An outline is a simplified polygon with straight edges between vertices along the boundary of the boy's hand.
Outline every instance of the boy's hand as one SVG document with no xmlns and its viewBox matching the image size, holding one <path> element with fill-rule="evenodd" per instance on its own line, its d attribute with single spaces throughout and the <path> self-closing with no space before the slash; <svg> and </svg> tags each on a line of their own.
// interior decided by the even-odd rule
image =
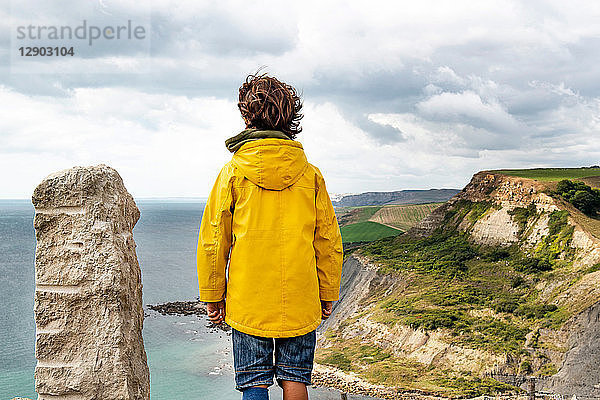
<svg viewBox="0 0 600 400">
<path fill-rule="evenodd" d="M 331 314 L 333 305 L 333 301 L 321 301 L 322 311 L 322 319 L 324 320 L 328 318 Z"/>
<path fill-rule="evenodd" d="M 216 324 L 220 324 L 220 323 L 224 322 L 225 316 L 225 300 L 217 302 L 210 302 L 206 303 L 207 305 L 207 314 L 210 321 Z"/>
</svg>

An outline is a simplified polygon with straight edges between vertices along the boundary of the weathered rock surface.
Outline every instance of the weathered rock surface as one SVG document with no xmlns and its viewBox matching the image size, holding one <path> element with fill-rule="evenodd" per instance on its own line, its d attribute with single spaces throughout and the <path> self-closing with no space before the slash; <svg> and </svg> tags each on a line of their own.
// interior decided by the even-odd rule
<svg viewBox="0 0 600 400">
<path fill-rule="evenodd" d="M 123 399 L 149 399 L 149 374 L 142 336 L 143 319 L 141 274 L 137 259 L 132 231 L 141 214 L 132 196 L 128 193 L 118 172 L 104 164 L 90 167 L 76 167 L 49 175 L 35 189 L 32 199 L 36 212 L 34 220 L 37 241 L 35 262 L 36 284 L 34 309 L 36 326 L 36 354 L 35 387 L 40 399 L 98 400 Z"/>
<path fill-rule="evenodd" d="M 600 302 L 596 304 L 572 318 L 563 329 L 569 333 L 568 350 L 565 355 L 563 364 L 557 374 L 540 382 L 540 388 L 545 390 L 560 393 L 566 396 L 576 395 L 585 398 L 600 398 L 600 376 L 599 372 L 600 362 L 600 348 L 598 344 L 600 340 Z"/>
<path fill-rule="evenodd" d="M 336 329 L 342 321 L 351 316 L 357 311 L 361 300 L 369 293 L 369 289 L 371 282 L 375 277 L 376 271 L 375 267 L 370 267 L 366 260 L 357 255 L 350 255 L 344 262 L 342 272 L 339 301 L 334 302 L 332 312 L 329 318 L 323 321 L 316 330 L 320 334 L 324 334 L 330 328 Z"/>
<path fill-rule="evenodd" d="M 444 224 L 444 218 L 447 212 L 460 200 L 466 200 L 474 202 L 493 202 L 501 207 L 492 210 L 474 224 L 472 234 L 479 243 L 491 245 L 508 245 L 517 241 L 518 226 L 506 212 L 512 209 L 525 206 L 531 203 L 535 204 L 538 211 L 552 212 L 560 209 L 556 204 L 556 200 L 544 193 L 544 186 L 537 182 L 531 180 L 483 171 L 476 174 L 465 188 L 450 200 L 436 209 L 409 231 L 412 236 L 423 237 L 431 235 L 435 229 Z M 465 226 L 458 227 L 464 230 Z"/>
<path fill-rule="evenodd" d="M 473 225 L 470 233 L 473 240 L 478 243 L 486 245 L 506 245 L 514 243 L 518 241 L 519 226 L 507 212 L 511 209 L 507 207 L 503 207 L 498 210 L 493 210 L 479 220 Z"/>
</svg>

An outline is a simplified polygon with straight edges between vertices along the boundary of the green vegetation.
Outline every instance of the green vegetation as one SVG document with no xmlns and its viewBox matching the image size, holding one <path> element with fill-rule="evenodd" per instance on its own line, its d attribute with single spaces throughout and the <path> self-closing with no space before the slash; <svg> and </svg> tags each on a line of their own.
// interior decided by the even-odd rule
<svg viewBox="0 0 600 400">
<path fill-rule="evenodd" d="M 498 206 L 494 203 L 459 200 L 449 206 L 439 229 L 425 239 L 405 235 L 383 238 L 361 247 L 359 251 L 380 264 L 379 273 L 394 274 L 399 283 L 395 291 L 374 286 L 363 304 L 368 304 L 369 319 L 392 327 L 400 324 L 427 331 L 436 331 L 436 338 L 453 345 L 507 355 L 507 372 L 518 374 L 551 375 L 556 372 L 556 367 L 544 357 L 542 348 L 566 352 L 540 331 L 560 328 L 575 311 L 569 304 L 558 307 L 552 300 L 586 274 L 600 270 L 600 263 L 584 270 L 572 270 L 571 243 L 574 227 L 568 223 L 569 210 L 546 212 L 533 205 L 515 208 L 508 212 L 519 227 L 520 242 L 507 246 L 487 246 L 475 244 L 469 234 L 469 224 L 474 224 Z M 417 389 L 450 397 L 499 393 L 512 389 L 497 382 L 450 370 L 442 370 L 442 364 L 427 366 L 410 359 L 396 357 L 393 352 L 367 345 L 361 341 L 354 343 L 333 333 L 329 337 L 334 345 L 318 351 L 319 362 L 355 372 L 375 383 L 396 385 L 408 389 Z M 536 247 L 522 246 L 532 222 L 543 218 L 548 220 L 548 235 L 538 240 Z M 339 325 L 340 329 L 357 321 L 347 320 Z M 593 222 L 579 213 L 571 212 Z"/>
<path fill-rule="evenodd" d="M 452 397 L 469 397 L 519 391 L 515 387 L 502 383 L 490 378 L 480 378 L 467 373 L 459 373 L 448 370 L 440 371 L 409 358 L 397 357 L 378 347 L 361 343 L 360 338 L 353 338 L 348 340 L 334 339 L 335 346 L 324 348 L 319 347 L 316 351 L 315 360 L 321 364 L 333 366 L 348 372 L 352 371 L 359 374 L 371 383 L 396 386 L 402 390 L 426 390 L 441 396 Z"/>
<path fill-rule="evenodd" d="M 588 216 L 595 216 L 600 209 L 600 189 L 594 189 L 582 182 L 578 182 L 569 180 L 561 180 L 557 185 L 557 187 L 553 194 L 559 196 L 568 202 L 572 204 L 578 209 Z"/>
<path fill-rule="evenodd" d="M 598 263 L 588 268 L 585 272 L 586 274 L 589 273 L 596 272 L 600 270 L 600 263 Z"/>
<path fill-rule="evenodd" d="M 574 179 L 598 176 L 600 176 L 600 168 L 596 167 L 592 167 L 588 168 L 585 167 L 581 168 L 543 168 L 529 169 L 495 170 L 490 172 L 500 173 L 506 175 L 538 180 L 541 181 L 559 181 L 565 179 Z"/>
<path fill-rule="evenodd" d="M 366 207 L 362 207 L 354 208 L 357 212 L 357 221 L 355 222 L 360 222 L 367 221 L 379 210 L 382 208 L 379 206 L 368 206 Z"/>
<path fill-rule="evenodd" d="M 549 235 L 539 242 L 534 251 L 535 259 L 542 263 L 555 264 L 561 254 L 571 254 L 572 250 L 569 246 L 571 241 L 574 230 L 574 226 L 567 224 L 568 211 L 565 210 L 561 211 L 555 211 L 551 213 L 548 224 L 549 230 Z M 550 268 L 545 269 L 549 270 Z"/>
<path fill-rule="evenodd" d="M 552 266 L 548 260 L 544 259 L 535 258 L 527 257 L 520 257 L 513 261 L 512 264 L 515 270 L 519 272 L 530 273 L 534 273 L 544 271 L 548 271 L 552 269 Z"/>
<path fill-rule="evenodd" d="M 466 270 L 465 261 L 474 258 L 477 254 L 466 238 L 466 234 L 456 233 L 451 235 L 443 234 L 433 235 L 427 238 L 415 241 L 404 241 L 396 244 L 389 239 L 373 243 L 363 248 L 366 254 L 385 260 L 394 260 L 388 267 L 395 270 L 404 269 L 419 270 L 423 272 L 432 272 L 449 277 L 454 277 L 458 275 L 463 275 Z"/>
<path fill-rule="evenodd" d="M 347 372 L 351 370 L 351 366 L 352 364 L 351 359 L 346 356 L 342 351 L 334 350 L 320 360 L 321 364 L 334 366 L 342 370 Z"/>
<path fill-rule="evenodd" d="M 470 222 L 474 223 L 478 220 L 492 207 L 493 203 L 489 202 L 470 202 L 470 213 L 468 214 L 468 218 Z M 463 202 L 467 202 L 464 199 Z"/>
<path fill-rule="evenodd" d="M 468 221 L 475 223 L 490 209 L 494 207 L 494 203 L 485 201 L 481 202 L 474 202 L 462 199 L 455 203 L 453 207 L 448 211 L 444 217 L 445 223 L 458 223 L 468 216 Z"/>
<path fill-rule="evenodd" d="M 526 208 L 521 207 L 517 207 L 509 211 L 508 210 L 508 214 L 512 216 L 513 220 L 519 225 L 519 235 L 522 235 L 525 230 L 527 226 L 528 222 L 532 217 L 537 216 L 537 211 L 535 203 L 530 203 L 530 205 Z"/>
<path fill-rule="evenodd" d="M 402 231 L 371 221 L 366 221 L 343 226 L 341 230 L 342 239 L 344 243 L 367 241 L 373 241 L 378 239 L 397 235 L 403 232 Z"/>
<path fill-rule="evenodd" d="M 469 242 L 466 234 L 453 230 L 438 231 L 429 237 L 422 239 L 399 238 L 379 240 L 363 247 L 363 252 L 383 264 L 381 270 L 389 272 L 396 271 L 411 276 L 411 286 L 400 294 L 389 296 L 378 304 L 381 312 L 379 321 L 393 325 L 396 321 L 415 328 L 429 330 L 444 329 L 450 333 L 452 341 L 468 347 L 483 348 L 500 353 L 520 354 L 525 343 L 525 336 L 533 326 L 553 324 L 553 314 L 558 311 L 557 307 L 539 298 L 534 282 L 544 278 L 544 274 L 558 264 L 555 253 L 540 251 L 538 255 L 530 256 L 523 254 L 517 246 L 506 248 L 476 246 Z M 554 245 L 557 240 L 564 244 L 565 229 L 561 212 L 551 215 L 552 226 L 546 249 L 565 248 Z M 482 310 L 483 314 L 473 314 L 473 310 Z"/>
<path fill-rule="evenodd" d="M 544 365 L 540 369 L 537 374 L 541 376 L 550 376 L 555 374 L 558 373 L 558 369 L 555 365 L 551 363 L 548 363 Z"/>
</svg>

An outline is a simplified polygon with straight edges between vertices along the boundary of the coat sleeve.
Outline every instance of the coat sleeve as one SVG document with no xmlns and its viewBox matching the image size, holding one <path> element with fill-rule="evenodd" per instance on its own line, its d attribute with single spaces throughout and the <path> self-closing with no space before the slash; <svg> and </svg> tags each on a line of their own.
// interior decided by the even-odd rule
<svg viewBox="0 0 600 400">
<path fill-rule="evenodd" d="M 209 195 L 203 214 L 200 226 L 197 250 L 197 268 L 199 287 L 199 300 L 206 302 L 217 302 L 225 299 L 226 289 L 226 270 L 232 239 L 232 219 L 234 203 L 231 183 L 233 177 L 231 165 L 226 164 L 221 170 Z"/>
<path fill-rule="evenodd" d="M 323 301 L 334 301 L 339 300 L 343 256 L 342 239 L 332 203 L 326 189 L 324 180 L 320 172 L 317 173 L 316 192 L 316 225 L 314 239 L 314 246 L 316 258 L 317 272 L 319 284 L 320 299 Z"/>
</svg>

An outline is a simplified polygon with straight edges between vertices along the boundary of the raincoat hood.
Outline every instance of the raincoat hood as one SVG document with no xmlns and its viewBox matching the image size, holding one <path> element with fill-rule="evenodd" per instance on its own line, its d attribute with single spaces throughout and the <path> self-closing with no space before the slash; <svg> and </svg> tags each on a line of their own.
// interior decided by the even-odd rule
<svg viewBox="0 0 600 400">
<path fill-rule="evenodd" d="M 232 161 L 240 170 L 245 177 L 257 186 L 270 190 L 282 190 L 296 183 L 307 169 L 308 163 L 301 143 L 290 139 L 264 138 L 243 144 L 233 155 Z"/>
</svg>

